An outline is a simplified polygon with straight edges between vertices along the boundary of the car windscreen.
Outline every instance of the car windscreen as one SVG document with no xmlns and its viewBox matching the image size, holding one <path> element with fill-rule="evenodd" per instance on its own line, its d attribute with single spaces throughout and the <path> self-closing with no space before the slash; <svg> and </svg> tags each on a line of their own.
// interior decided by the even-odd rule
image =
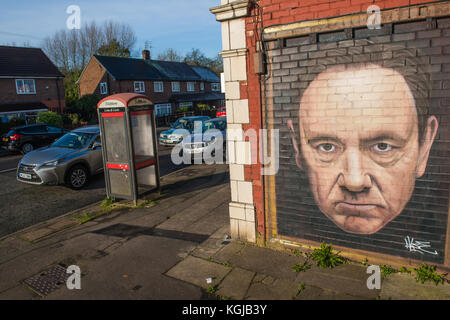
<svg viewBox="0 0 450 320">
<path fill-rule="evenodd" d="M 222 131 L 226 129 L 226 121 L 221 120 L 221 121 L 216 120 L 214 121 L 205 121 L 203 125 L 203 131 L 206 131 L 212 129 L 216 129 Z"/>
<path fill-rule="evenodd" d="M 193 126 L 193 122 L 192 120 L 184 119 L 179 119 L 172 125 L 172 129 L 191 129 Z"/>
<path fill-rule="evenodd" d="M 79 149 L 83 148 L 87 146 L 94 136 L 94 134 L 92 133 L 78 132 L 69 132 L 56 141 L 50 146 L 55 147 L 59 147 L 64 148 Z"/>
<path fill-rule="evenodd" d="M 203 131 L 207 131 L 208 130 L 217 128 L 215 126 L 215 122 L 211 121 L 206 121 L 205 123 L 204 121 L 203 130 Z"/>
</svg>

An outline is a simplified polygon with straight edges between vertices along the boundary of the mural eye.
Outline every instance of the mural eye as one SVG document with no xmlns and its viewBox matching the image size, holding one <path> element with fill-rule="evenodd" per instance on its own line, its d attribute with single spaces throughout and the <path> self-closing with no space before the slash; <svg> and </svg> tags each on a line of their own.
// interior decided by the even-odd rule
<svg viewBox="0 0 450 320">
<path fill-rule="evenodd" d="M 392 150 L 393 149 L 391 145 L 387 143 L 378 143 L 373 146 L 373 147 L 376 152 L 387 152 Z"/>
<path fill-rule="evenodd" d="M 336 146 L 332 144 L 328 143 L 323 143 L 325 144 L 320 144 L 318 147 L 319 150 L 328 153 L 335 152 L 336 150 Z"/>
</svg>

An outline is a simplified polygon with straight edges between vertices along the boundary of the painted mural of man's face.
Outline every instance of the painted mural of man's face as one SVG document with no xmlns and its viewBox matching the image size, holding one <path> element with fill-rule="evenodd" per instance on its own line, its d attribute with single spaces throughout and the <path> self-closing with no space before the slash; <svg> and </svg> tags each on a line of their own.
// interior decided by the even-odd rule
<svg viewBox="0 0 450 320">
<path fill-rule="evenodd" d="M 346 232 L 358 234 L 372 234 L 377 232 L 401 213 L 413 193 L 416 178 L 421 177 L 425 172 L 430 150 L 438 128 L 437 119 L 433 116 L 429 117 L 420 144 L 418 118 L 413 96 L 403 76 L 391 69 L 373 65 L 348 68 L 335 67 L 327 70 L 318 75 L 310 84 L 304 93 L 300 102 L 299 115 L 300 142 L 295 137 L 292 121 L 288 122 L 296 154 L 297 166 L 306 171 L 313 195 L 320 210 L 340 228 Z"/>
</svg>

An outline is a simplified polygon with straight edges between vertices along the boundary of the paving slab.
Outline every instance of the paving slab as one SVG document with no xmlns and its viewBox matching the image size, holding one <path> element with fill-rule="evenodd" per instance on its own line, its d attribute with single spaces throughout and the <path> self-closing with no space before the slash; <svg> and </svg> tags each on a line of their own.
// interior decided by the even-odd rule
<svg viewBox="0 0 450 320">
<path fill-rule="evenodd" d="M 74 226 L 80 223 L 75 219 L 67 218 L 65 219 L 61 219 L 61 220 L 50 225 L 47 225 L 47 227 L 53 230 L 58 231 Z"/>
<path fill-rule="evenodd" d="M 166 276 L 165 272 L 183 259 L 178 255 L 192 247 L 192 242 L 167 238 L 148 236 L 138 236 L 127 241 L 104 256 L 97 259 L 81 259 L 76 261 L 84 275 L 81 279 L 81 290 L 68 290 L 62 287 L 49 295 L 48 299 L 138 299 L 202 299 L 203 291 L 199 288 L 191 284 Z"/>
<path fill-rule="evenodd" d="M 312 266 L 308 271 L 297 273 L 297 280 L 304 283 L 313 286 L 334 291 L 335 292 L 368 299 L 375 299 L 380 295 L 380 290 L 371 290 L 367 288 L 367 279 L 370 275 L 362 273 L 363 268 L 349 264 L 345 264 L 332 268 L 320 268 L 316 266 Z"/>
<path fill-rule="evenodd" d="M 213 234 L 205 241 L 195 248 L 191 254 L 196 257 L 205 259 L 209 259 L 221 249 L 231 243 L 227 237 L 230 233 L 229 228 L 229 224 L 227 223 Z"/>
<path fill-rule="evenodd" d="M 234 266 L 264 274 L 269 275 L 275 278 L 291 280 L 295 280 L 297 275 L 293 270 L 292 266 L 300 262 L 304 261 L 304 258 L 289 254 L 286 252 L 278 251 L 270 249 L 258 247 L 251 245 L 245 245 L 238 253 L 230 256 L 228 262 L 233 266 Z"/>
<path fill-rule="evenodd" d="M 6 292 L 0 293 L 0 300 L 37 300 L 41 299 L 41 297 L 35 293 L 33 292 L 28 288 L 21 284 L 20 284 L 15 287 L 11 289 Z"/>
<path fill-rule="evenodd" d="M 229 244 L 225 246 L 216 253 L 213 255 L 212 259 L 217 262 L 222 263 L 229 263 L 230 259 L 235 255 L 239 253 L 245 246 L 245 244 L 241 242 L 237 241 L 233 241 L 229 243 Z"/>
<path fill-rule="evenodd" d="M 408 300 L 413 300 L 417 299 L 424 300 L 450 300 L 450 284 L 446 283 L 437 285 L 431 282 L 419 283 L 416 281 L 414 276 L 404 273 L 397 273 L 387 276 L 383 281 L 380 295 L 381 299 Z"/>
<path fill-rule="evenodd" d="M 224 279 L 220 285 L 219 285 L 217 293 L 218 295 L 228 297 L 232 299 L 240 300 L 244 299 L 254 277 L 255 273 L 251 271 L 246 270 L 239 268 L 234 268 Z"/>
<path fill-rule="evenodd" d="M 189 256 L 184 260 L 182 261 L 167 272 L 166 274 L 171 277 L 190 283 L 194 284 L 198 286 L 206 289 L 212 286 L 219 284 L 222 280 L 232 269 L 231 267 L 224 266 L 217 263 L 206 261 L 202 259 L 191 256 Z M 212 283 L 207 284 L 206 278 L 212 278 Z"/>
<path fill-rule="evenodd" d="M 309 285 L 305 285 L 304 289 L 296 296 L 296 300 L 361 300 L 365 298 L 356 297 L 343 293 L 321 288 L 316 287 Z"/>
<path fill-rule="evenodd" d="M 270 281 L 263 281 L 268 277 L 266 277 L 260 282 L 253 282 L 248 290 L 246 300 L 290 300 L 295 299 L 299 286 L 300 282 L 283 279 L 273 279 L 269 276 Z"/>
<path fill-rule="evenodd" d="M 41 227 L 41 228 L 36 229 L 20 235 L 20 238 L 26 241 L 33 242 L 44 237 L 49 235 L 55 232 L 53 229 Z"/>
</svg>

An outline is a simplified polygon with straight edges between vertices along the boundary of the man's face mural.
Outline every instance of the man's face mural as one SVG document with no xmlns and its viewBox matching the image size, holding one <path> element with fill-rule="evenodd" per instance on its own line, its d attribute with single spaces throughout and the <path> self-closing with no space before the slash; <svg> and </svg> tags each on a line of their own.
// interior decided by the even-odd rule
<svg viewBox="0 0 450 320">
<path fill-rule="evenodd" d="M 296 154 L 297 165 L 306 172 L 316 203 L 322 212 L 344 231 L 357 234 L 374 234 L 400 214 L 411 197 L 415 186 L 415 179 L 422 176 L 425 172 L 430 150 L 438 128 L 437 119 L 433 116 L 428 117 L 423 135 L 419 132 L 418 117 L 413 96 L 403 76 L 391 69 L 373 65 L 345 69 L 336 67 L 320 73 L 310 84 L 302 96 L 299 108 L 299 142 L 295 137 L 292 121 L 288 121 Z"/>
</svg>

